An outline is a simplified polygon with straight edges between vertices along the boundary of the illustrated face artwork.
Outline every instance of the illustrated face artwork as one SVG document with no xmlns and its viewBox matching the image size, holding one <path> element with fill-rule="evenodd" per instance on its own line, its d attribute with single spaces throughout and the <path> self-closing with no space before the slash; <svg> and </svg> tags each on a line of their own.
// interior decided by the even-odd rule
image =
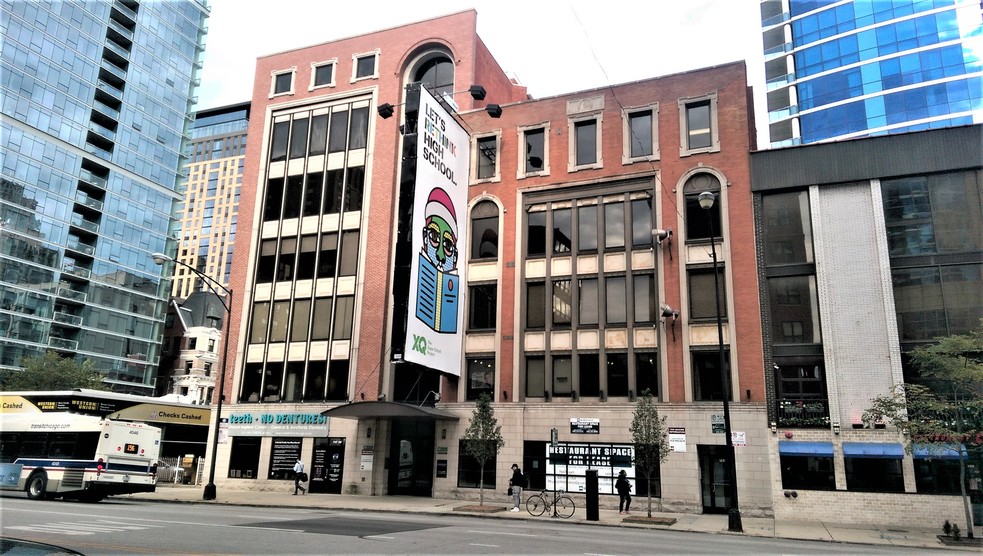
<svg viewBox="0 0 983 556">
<path fill-rule="evenodd" d="M 456 235 L 447 222 L 438 215 L 428 218 L 424 231 L 424 248 L 426 256 L 440 271 L 449 272 L 456 269 L 458 256 Z"/>
</svg>

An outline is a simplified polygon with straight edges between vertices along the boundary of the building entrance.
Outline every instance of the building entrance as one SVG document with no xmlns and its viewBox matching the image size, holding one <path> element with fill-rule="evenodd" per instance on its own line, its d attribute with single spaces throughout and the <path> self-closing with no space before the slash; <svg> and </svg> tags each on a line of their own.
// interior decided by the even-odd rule
<svg viewBox="0 0 983 556">
<path fill-rule="evenodd" d="M 700 468 L 703 514 L 718 514 L 727 513 L 730 506 L 729 492 L 727 478 L 727 447 L 719 445 L 698 445 L 698 455 Z"/>
<path fill-rule="evenodd" d="M 315 439 L 311 469 L 309 489 L 311 493 L 321 493 L 342 494 L 343 468 L 345 452 L 345 438 L 337 437 Z"/>
<path fill-rule="evenodd" d="M 391 439 L 388 462 L 388 494 L 395 495 L 432 496 L 434 468 L 435 434 L 435 421 L 431 419 L 392 419 L 391 424 Z"/>
</svg>

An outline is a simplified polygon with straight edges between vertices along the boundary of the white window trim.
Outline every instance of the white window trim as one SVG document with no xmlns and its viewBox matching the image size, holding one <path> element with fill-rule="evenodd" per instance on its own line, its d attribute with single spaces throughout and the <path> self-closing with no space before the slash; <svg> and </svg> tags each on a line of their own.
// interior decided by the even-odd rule
<svg viewBox="0 0 983 556">
<path fill-rule="evenodd" d="M 366 52 L 356 53 L 352 55 L 352 64 L 351 83 L 364 80 L 373 79 L 378 79 L 379 75 L 379 64 L 380 50 L 376 48 L 375 50 Z M 374 74 L 367 76 L 357 77 L 358 61 L 362 58 L 370 57 L 370 56 L 374 57 Z"/>
<path fill-rule="evenodd" d="M 521 179 L 529 177 L 546 176 L 550 175 L 550 163 L 549 165 L 550 151 L 549 143 L 550 135 L 550 122 L 545 122 L 532 125 L 522 126 L 517 128 L 517 143 L 519 156 L 517 158 L 517 171 L 516 178 Z M 526 165 L 526 158 L 524 134 L 528 131 L 533 131 L 542 128 L 544 137 L 544 166 L 543 170 L 528 173 L 525 171 Z"/>
<path fill-rule="evenodd" d="M 568 128 L 570 132 L 568 134 L 568 164 L 567 171 L 572 173 L 583 170 L 594 169 L 599 169 L 603 167 L 602 146 L 603 113 L 599 111 L 592 113 L 579 115 L 575 117 L 568 117 Z M 595 162 L 589 164 L 579 165 L 576 164 L 577 154 L 577 144 L 576 123 L 594 121 L 595 125 Z"/>
<path fill-rule="evenodd" d="M 472 139 L 471 149 L 474 154 L 471 163 L 471 174 L 472 176 L 471 185 L 486 183 L 501 182 L 501 152 L 502 146 L 501 129 L 497 129 L 492 132 L 476 135 Z M 478 178 L 478 163 L 480 155 L 478 148 L 478 143 L 479 139 L 486 139 L 490 137 L 495 137 L 496 152 L 495 167 L 493 175 L 488 178 Z"/>
<path fill-rule="evenodd" d="M 702 96 L 681 98 L 677 100 L 678 106 L 680 129 L 680 147 L 679 156 L 682 157 L 703 153 L 720 152 L 719 126 L 717 108 L 717 93 L 713 92 Z M 711 142 L 710 146 L 696 149 L 688 149 L 687 105 L 703 102 L 708 100 L 710 103 L 710 122 Z"/>
<path fill-rule="evenodd" d="M 269 98 L 272 98 L 280 96 L 288 96 L 294 94 L 296 85 L 296 73 L 297 67 L 293 65 L 291 68 L 283 70 L 277 70 L 271 71 L 271 80 L 270 85 Z M 275 92 L 276 84 L 276 79 L 279 75 L 283 75 L 288 73 L 291 74 L 290 87 L 288 91 L 277 93 Z"/>
<path fill-rule="evenodd" d="M 311 62 L 310 82 L 308 91 L 312 91 L 316 89 L 335 87 L 338 67 L 337 58 L 331 58 L 333 59 L 316 62 Z M 332 65 L 332 71 L 331 80 L 328 84 L 316 85 L 315 80 L 316 69 L 322 67 Z"/>
<path fill-rule="evenodd" d="M 633 107 L 628 107 L 622 110 L 623 132 L 623 148 L 622 163 L 626 165 L 638 162 L 644 162 L 660 160 L 660 154 L 658 128 L 659 106 L 658 102 L 653 104 Z M 635 157 L 631 156 L 632 139 L 630 121 L 630 115 L 646 111 L 650 112 L 652 117 L 652 154 L 647 156 Z"/>
</svg>

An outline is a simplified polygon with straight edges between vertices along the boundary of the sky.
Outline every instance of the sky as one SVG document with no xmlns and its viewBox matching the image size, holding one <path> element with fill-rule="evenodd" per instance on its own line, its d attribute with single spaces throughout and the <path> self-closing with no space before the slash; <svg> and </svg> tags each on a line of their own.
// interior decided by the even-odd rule
<svg viewBox="0 0 983 556">
<path fill-rule="evenodd" d="M 495 0 L 419 0 L 354 2 L 341 0 L 275 0 L 268 2 L 233 0 L 210 0 L 211 14 L 207 23 L 206 49 L 198 96 L 198 109 L 212 108 L 250 100 L 256 57 L 381 30 L 474 8 L 478 13 L 477 32 L 504 71 L 517 78 L 535 99 L 617 84 L 747 59 L 749 79 L 754 86 L 762 74 L 759 0 Z"/>
</svg>

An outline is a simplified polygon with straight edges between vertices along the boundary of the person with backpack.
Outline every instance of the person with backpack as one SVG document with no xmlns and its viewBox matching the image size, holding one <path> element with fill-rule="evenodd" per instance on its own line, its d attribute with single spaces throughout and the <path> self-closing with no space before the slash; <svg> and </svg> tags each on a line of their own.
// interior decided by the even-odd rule
<svg viewBox="0 0 983 556">
<path fill-rule="evenodd" d="M 521 494 L 522 490 L 525 485 L 525 478 L 517 464 L 513 464 L 511 468 L 512 470 L 512 476 L 509 482 L 510 488 L 514 503 L 514 507 L 509 511 L 516 512 L 520 511 Z"/>
<path fill-rule="evenodd" d="M 632 499 L 630 493 L 632 486 L 627 479 L 625 470 L 620 470 L 615 486 L 615 487 L 619 495 L 619 514 L 624 515 L 630 515 L 630 505 Z"/>
</svg>

